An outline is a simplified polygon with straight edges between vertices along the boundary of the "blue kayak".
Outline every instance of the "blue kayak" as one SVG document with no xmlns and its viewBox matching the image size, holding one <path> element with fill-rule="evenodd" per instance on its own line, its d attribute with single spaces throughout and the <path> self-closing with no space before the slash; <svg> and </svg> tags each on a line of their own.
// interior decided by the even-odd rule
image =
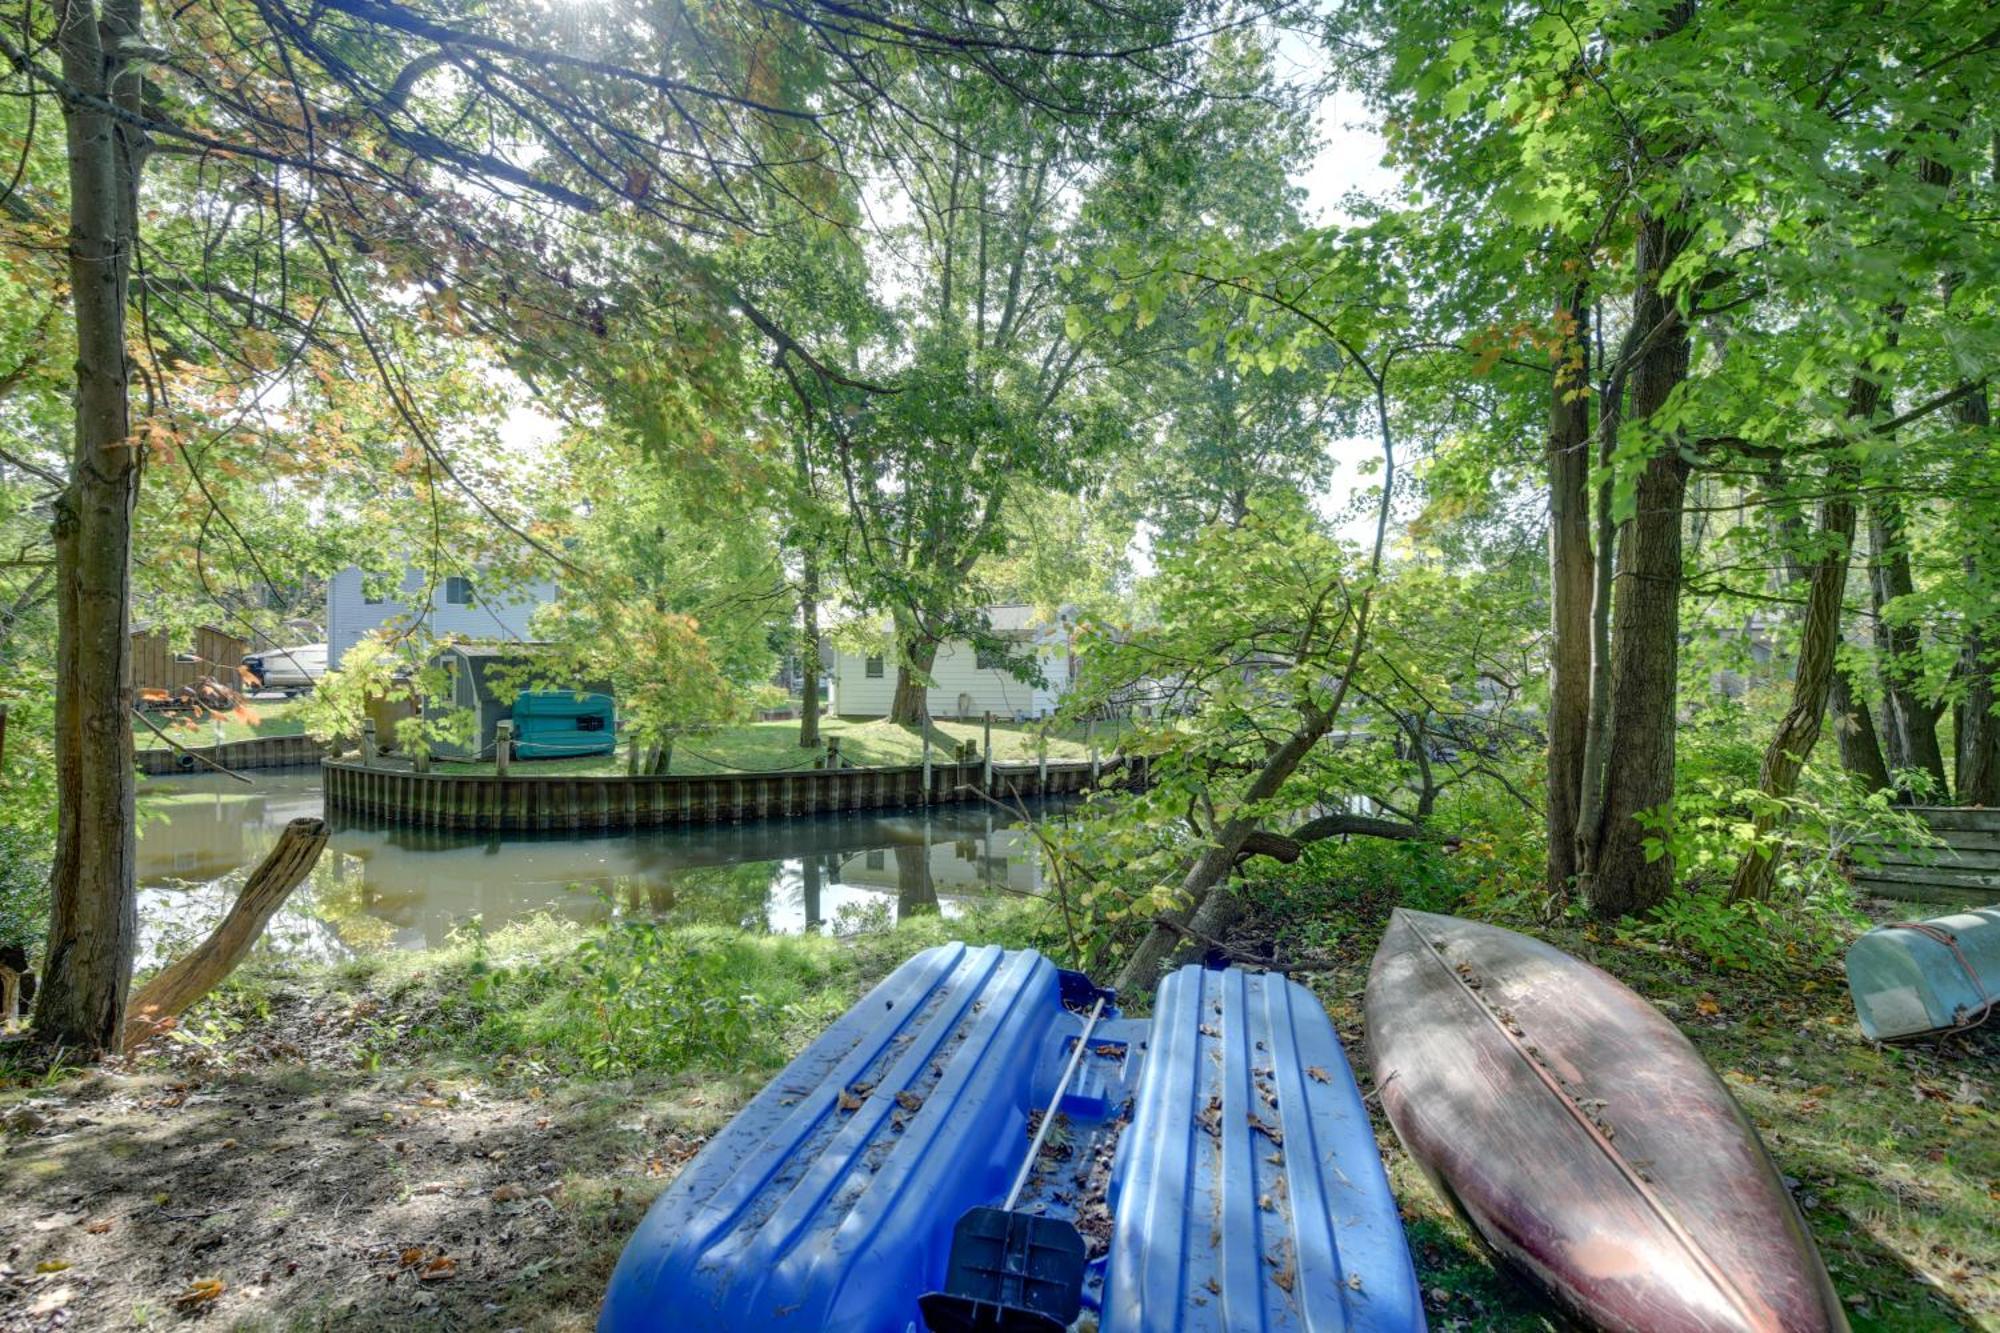
<svg viewBox="0 0 2000 1333">
<path fill-rule="evenodd" d="M 905 962 L 789 1065 L 686 1168 L 649 1211 L 618 1262 L 599 1323 L 602 1333 L 702 1329 L 925 1333 L 919 1299 L 945 1284 L 955 1225 L 967 1211 L 1003 1200 L 1096 1001 L 1109 995 L 1034 952 L 953 944 L 928 950 Z M 1102 1333 L 1379 1330 L 1423 1329 L 1420 1295 L 1372 1130 L 1333 1027 L 1309 991 L 1277 975 L 1186 967 L 1161 982 L 1150 1021 L 1105 1010 L 1079 1057 L 1015 1210 L 1072 1222 L 1087 1246 L 1081 1305 Z"/>
</svg>

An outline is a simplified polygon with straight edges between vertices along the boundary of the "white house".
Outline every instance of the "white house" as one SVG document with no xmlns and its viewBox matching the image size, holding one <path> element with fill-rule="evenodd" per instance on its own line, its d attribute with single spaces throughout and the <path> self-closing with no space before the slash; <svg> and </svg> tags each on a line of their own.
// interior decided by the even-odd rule
<svg viewBox="0 0 2000 1333">
<path fill-rule="evenodd" d="M 933 682 L 927 693 L 929 712 L 933 718 L 977 718 L 990 711 L 1000 718 L 1037 718 L 1051 715 L 1075 679 L 1074 629 L 1067 611 L 1048 621 L 1036 616 L 1033 607 L 1013 605 L 987 608 L 986 614 L 994 636 L 1012 641 L 1017 654 L 1033 653 L 1046 680 L 1040 687 L 1017 678 L 966 639 L 951 640 L 941 645 L 931 673 Z M 882 717 L 891 710 L 897 675 L 893 648 L 886 638 L 877 652 L 856 652 L 842 647 L 832 656 L 833 713 L 843 717 Z"/>
<path fill-rule="evenodd" d="M 328 588 L 327 625 L 328 665 L 337 669 L 348 650 L 371 632 L 387 626 L 397 630 L 420 629 L 433 639 L 448 636 L 484 641 L 517 641 L 529 638 L 529 620 L 535 610 L 556 600 L 556 585 L 548 579 L 484 588 L 476 578 L 450 575 L 433 588 L 427 608 L 420 599 L 426 578 L 416 567 L 406 568 L 396 591 L 370 598 L 361 569 L 350 567 L 333 576 Z"/>
</svg>

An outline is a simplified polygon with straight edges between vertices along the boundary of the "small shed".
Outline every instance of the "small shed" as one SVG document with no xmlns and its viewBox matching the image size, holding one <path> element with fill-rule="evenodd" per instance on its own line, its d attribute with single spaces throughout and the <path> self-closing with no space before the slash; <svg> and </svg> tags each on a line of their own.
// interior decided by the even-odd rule
<svg viewBox="0 0 2000 1333">
<path fill-rule="evenodd" d="M 212 625 L 200 625 L 193 631 L 191 652 L 178 647 L 163 628 L 152 626 L 135 627 L 131 634 L 133 686 L 136 691 L 161 691 L 170 695 L 208 676 L 232 688 L 242 687 L 242 665 L 249 641 Z"/>
<path fill-rule="evenodd" d="M 446 695 L 426 702 L 426 716 L 439 717 L 462 708 L 472 712 L 475 722 L 470 745 L 435 742 L 433 752 L 440 757 L 474 760 L 492 759 L 500 721 L 516 719 L 516 707 L 524 701 L 551 700 L 541 711 L 545 747 L 532 751 L 517 744 L 517 755 L 545 757 L 610 752 L 616 735 L 609 689 L 598 685 L 579 683 L 567 689 L 550 689 L 552 683 L 531 670 L 533 644 L 456 644 L 441 650 L 431 661 L 448 674 Z M 576 733 L 577 747 L 564 748 L 557 744 L 556 729 Z M 579 693 L 586 700 L 566 707 L 554 701 L 574 700 Z M 538 706 L 530 701 L 529 712 Z"/>
</svg>

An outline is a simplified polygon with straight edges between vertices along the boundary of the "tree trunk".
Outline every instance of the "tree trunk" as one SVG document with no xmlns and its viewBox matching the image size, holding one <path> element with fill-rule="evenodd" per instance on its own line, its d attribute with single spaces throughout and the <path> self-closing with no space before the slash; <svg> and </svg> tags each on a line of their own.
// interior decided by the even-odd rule
<svg viewBox="0 0 2000 1333">
<path fill-rule="evenodd" d="M 1972 618 L 1960 658 L 1960 670 L 1968 686 L 1960 714 L 1955 761 L 1956 797 L 1958 804 L 1989 807 L 2000 805 L 2000 719 L 1995 716 L 1996 699 L 1995 672 L 2000 669 L 2000 616 Z M 1983 390 L 1964 399 L 1957 410 L 1961 424 L 1983 430 L 1991 426 L 1989 400 Z M 1964 563 L 1968 583 L 1975 592 L 1985 592 L 1984 605 L 1994 605 L 1989 571 L 1982 570 L 1976 557 L 1968 554 Z"/>
<path fill-rule="evenodd" d="M 1856 520 L 1854 493 L 1859 473 L 1853 456 L 1842 451 L 1828 467 L 1826 492 L 1821 511 L 1820 535 L 1824 548 L 1807 575 L 1807 603 L 1801 627 L 1791 704 L 1781 719 L 1760 764 L 1759 789 L 1770 802 L 1782 802 L 1795 792 L 1798 778 L 1818 739 L 1832 686 Z M 1780 823 L 1780 811 L 1764 805 L 1752 813 L 1753 844 L 1739 862 L 1732 881 L 1731 899 L 1768 900 L 1774 885 L 1778 858 L 1758 844 Z M 1858 375 L 1851 382 L 1847 414 L 1851 420 L 1873 417 L 1881 397 L 1880 382 Z"/>
<path fill-rule="evenodd" d="M 928 710 L 926 705 L 929 675 L 935 663 L 938 646 L 933 639 L 912 639 L 904 642 L 902 659 L 898 664 L 895 690 L 889 720 L 900 725 L 917 725 L 927 718 Z"/>
<path fill-rule="evenodd" d="M 1673 799 L 1683 510 L 1687 465 L 1672 440 L 1659 442 L 1636 481 L 1634 515 L 1623 524 L 1617 551 L 1602 807 L 1581 877 L 1582 896 L 1593 912 L 1608 919 L 1653 907 L 1669 894 L 1674 884 L 1671 857 L 1647 858 L 1644 841 L 1654 833 L 1639 822 L 1642 814 L 1670 813 Z M 1629 419 L 1643 423 L 1662 407 L 1689 372 L 1690 343 L 1686 327 L 1656 284 L 1685 242 L 1662 218 L 1646 217 L 1640 227 L 1634 264 L 1641 281 L 1634 300 L 1633 324 L 1646 332 L 1631 372 Z"/>
<path fill-rule="evenodd" d="M 1178 897 L 1186 908 L 1168 915 L 1182 925 L 1198 914 L 1216 885 L 1230 872 L 1259 823 L 1258 818 L 1238 815 L 1225 821 L 1215 834 L 1212 844 L 1203 850 L 1183 876 Z M 1305 716 L 1301 725 L 1268 758 L 1241 798 L 1239 808 L 1253 808 L 1275 794 L 1331 726 L 1335 712 L 1315 710 Z M 1120 973 L 1116 988 L 1128 994 L 1149 993 L 1162 964 L 1181 936 L 1172 926 L 1155 925 L 1127 960 Z"/>
<path fill-rule="evenodd" d="M 1958 657 L 1958 669 L 1966 681 L 1966 702 L 1958 714 L 1958 754 L 1956 758 L 1958 805 L 2000 805 L 2000 718 L 1993 715 L 2000 702 L 1994 695 L 1994 677 L 2000 674 L 2000 613 L 1976 617 L 1966 628 L 1966 642 Z M 1979 559 L 1969 554 L 1966 558 L 1966 581 L 1977 593 L 1984 589 L 1984 605 L 1993 607 L 2000 595 L 1992 583 L 1992 571 L 1981 568 Z M 1983 429 L 1993 425 L 1984 389 L 1963 401 L 1957 415 L 1963 423 Z"/>
<path fill-rule="evenodd" d="M 802 553 L 802 581 L 800 601 L 801 623 L 801 710 L 798 742 L 801 748 L 817 749 L 821 743 L 820 726 L 820 686 L 822 670 L 818 613 L 820 590 L 820 579 L 816 552 L 809 549 Z"/>
<path fill-rule="evenodd" d="M 1558 897 L 1568 894 L 1577 869 L 1576 833 L 1583 782 L 1584 754 L 1589 721 L 1593 574 L 1589 481 L 1588 312 L 1586 289 L 1580 285 L 1558 304 L 1555 318 L 1566 334 L 1554 377 L 1547 447 L 1547 469 L 1550 492 L 1549 560 L 1551 589 L 1551 638 L 1547 762 L 1548 890 Z"/>
<path fill-rule="evenodd" d="M 319 818 L 299 818 L 289 822 L 273 849 L 249 876 L 229 912 L 201 944 L 153 977 L 132 998 L 124 1029 L 124 1047 L 130 1049 L 158 1034 L 230 974 L 260 936 L 268 922 L 296 886 L 310 874 L 328 840 L 328 825 Z"/>
<path fill-rule="evenodd" d="M 1870 707 L 1855 689 L 1849 671 L 1836 663 L 1830 685 L 1829 704 L 1843 768 L 1869 792 L 1889 790 L 1892 783 Z"/>
<path fill-rule="evenodd" d="M 135 0 L 107 0 L 99 23 L 88 22 L 88 8 L 73 8 L 56 30 L 70 99 L 63 103 L 69 163 L 70 209 L 69 263 L 77 350 L 73 478 L 55 504 L 58 629 L 55 736 L 58 818 L 46 963 L 34 1017 L 39 1038 L 92 1052 L 119 1047 L 136 940 L 134 745 L 130 722 L 129 575 L 132 519 L 139 472 L 138 452 L 131 438 L 125 330 L 127 284 L 136 231 L 136 183 L 146 147 L 142 136 L 102 109 L 106 101 L 137 115 L 141 78 L 116 51 L 140 37 Z"/>
<path fill-rule="evenodd" d="M 1828 704 L 1843 769 L 1867 791 L 1887 791 L 1891 782 L 1868 704 L 1854 689 L 1849 670 L 1839 664 L 1837 656 L 1841 639 L 1836 636 L 1835 659 L 1828 681 Z M 1773 536 L 1779 543 L 1785 584 L 1808 584 L 1810 575 L 1793 550 L 1803 534 L 1803 520 L 1793 511 L 1773 520 Z M 1766 471 L 1770 490 L 1775 494 L 1783 488 L 1783 473 L 1775 463 Z M 1850 539 L 1850 566 L 1852 561 L 1852 543 Z"/>
<path fill-rule="evenodd" d="M 1936 729 L 1941 707 L 1925 700 L 1921 694 L 1920 634 L 1914 625 L 1890 623 L 1890 603 L 1914 596 L 1914 584 L 1905 532 L 1906 522 L 1900 497 L 1885 491 L 1870 502 L 1871 577 L 1878 643 L 1884 649 L 1883 672 L 1896 765 L 1924 772 L 1934 785 L 1933 798 L 1943 799 L 1949 790 Z"/>
</svg>

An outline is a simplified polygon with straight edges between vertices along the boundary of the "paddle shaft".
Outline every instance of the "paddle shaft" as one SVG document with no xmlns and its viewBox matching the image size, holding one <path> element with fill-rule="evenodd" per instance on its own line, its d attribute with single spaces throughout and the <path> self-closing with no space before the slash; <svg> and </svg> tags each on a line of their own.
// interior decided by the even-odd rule
<svg viewBox="0 0 2000 1333">
<path fill-rule="evenodd" d="M 1025 1158 L 1001 1207 L 1005 1211 L 1012 1211 L 1027 1182 L 1068 1085 L 1076 1070 L 1104 1007 L 1104 997 L 1099 995 L 1033 1137 Z"/>
</svg>

